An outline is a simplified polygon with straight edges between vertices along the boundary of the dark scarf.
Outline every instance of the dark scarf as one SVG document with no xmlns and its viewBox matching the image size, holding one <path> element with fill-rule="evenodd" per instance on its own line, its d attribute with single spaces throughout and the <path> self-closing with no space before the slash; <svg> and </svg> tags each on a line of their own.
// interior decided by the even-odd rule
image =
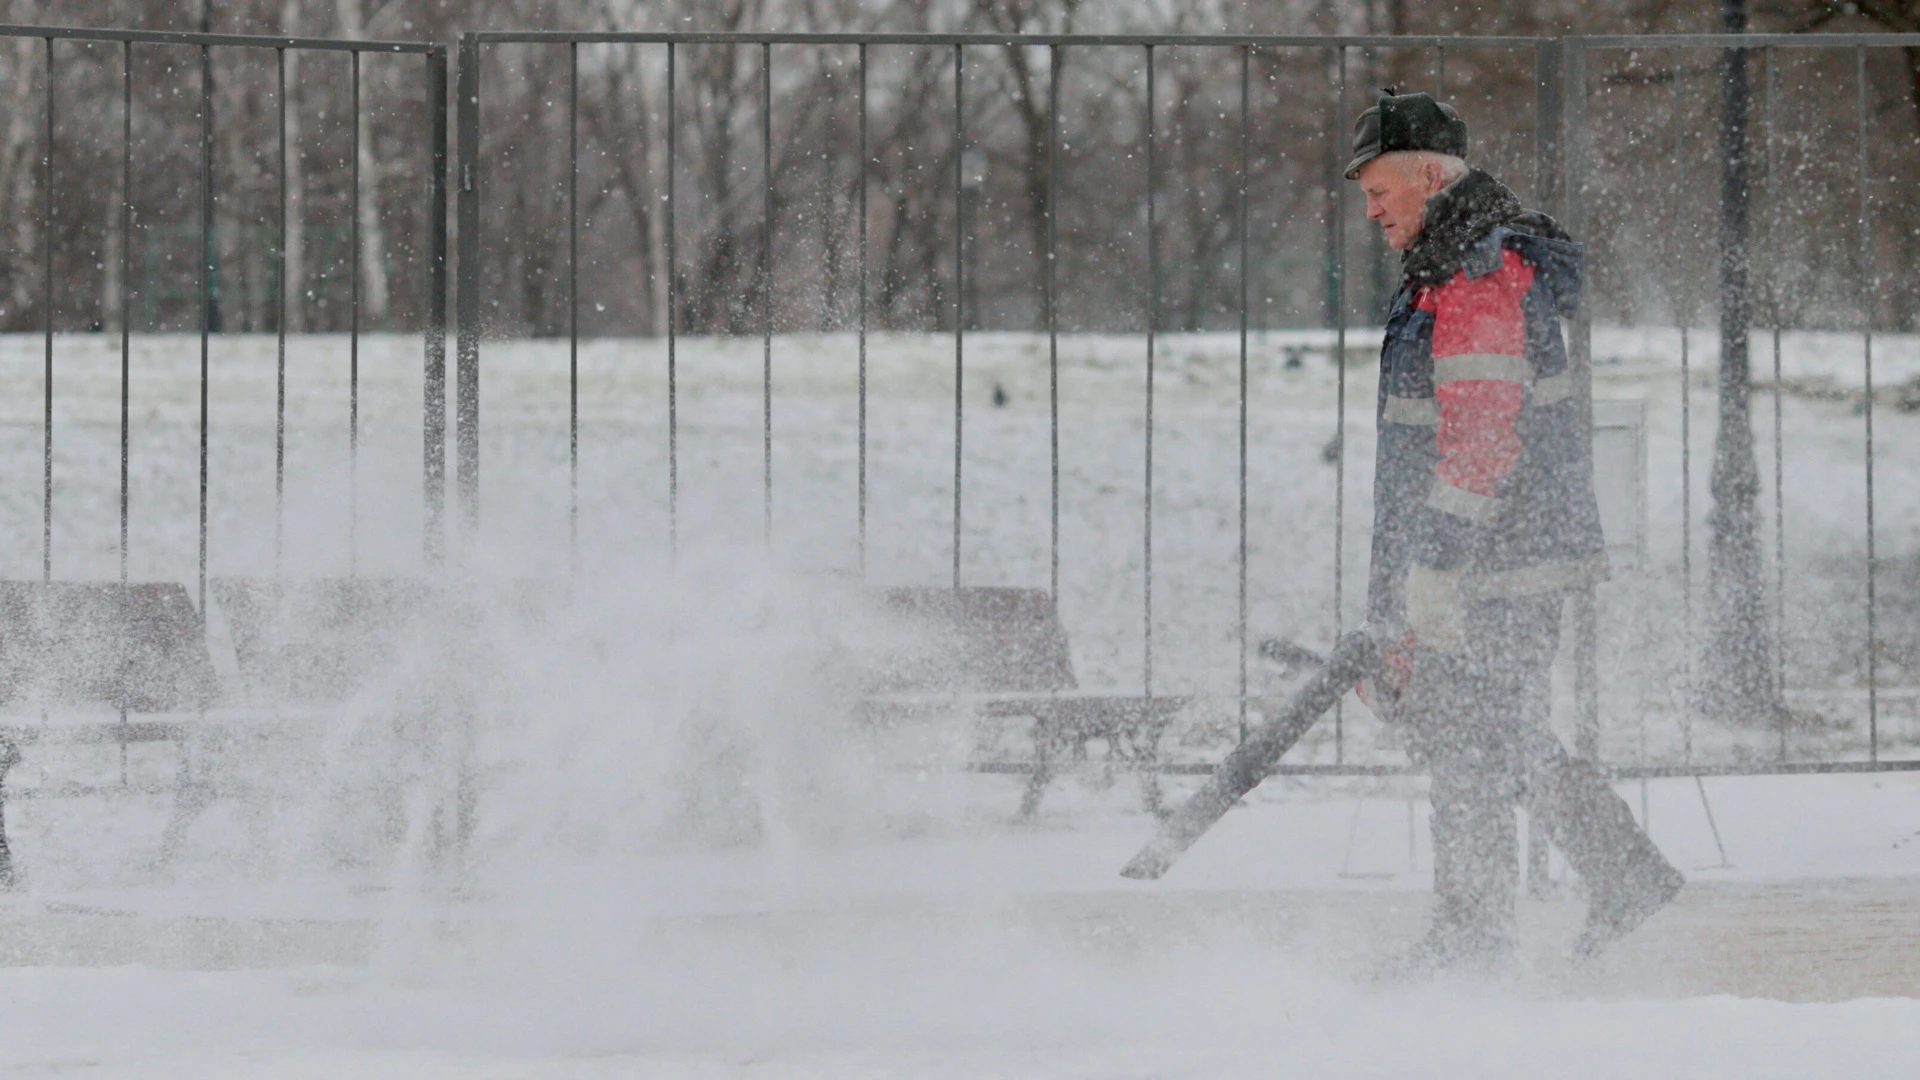
<svg viewBox="0 0 1920 1080">
<path fill-rule="evenodd" d="M 1449 281 L 1459 270 L 1467 252 L 1493 229 L 1523 217 L 1521 202 L 1511 190 L 1484 171 L 1474 168 L 1431 197 L 1425 205 L 1423 233 L 1403 258 L 1403 276 L 1410 285 L 1437 286 Z M 1544 215 L 1528 213 L 1525 221 L 1515 223 L 1529 232 L 1558 233 L 1558 227 Z"/>
</svg>

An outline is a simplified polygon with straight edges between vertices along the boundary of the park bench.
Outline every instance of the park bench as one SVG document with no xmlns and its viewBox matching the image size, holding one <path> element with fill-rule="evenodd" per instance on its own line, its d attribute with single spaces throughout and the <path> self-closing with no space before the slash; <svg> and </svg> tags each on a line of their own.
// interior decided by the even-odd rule
<svg viewBox="0 0 1920 1080">
<path fill-rule="evenodd" d="M 890 655 L 870 673 L 862 712 L 869 718 L 895 720 L 962 709 L 983 717 L 1029 719 L 1034 758 L 1028 763 L 975 762 L 974 771 L 1027 775 L 1018 815 L 1028 820 L 1036 814 L 1049 784 L 1062 769 L 1085 761 L 1091 741 L 1105 742 L 1110 761 L 1138 774 L 1144 806 L 1155 815 L 1163 811 L 1158 775 L 1160 740 L 1174 716 L 1189 703 L 1186 697 L 1082 691 L 1075 676 L 1068 641 L 1052 596 L 1045 590 L 996 587 L 893 588 L 878 590 L 878 607 L 916 630 L 910 645 Z"/>
<path fill-rule="evenodd" d="M 232 721 L 224 716 L 204 725 L 209 710 L 286 714 L 340 703 L 393 654 L 404 636 L 438 600 L 430 583 L 411 579 L 325 579 L 283 583 L 269 579 L 213 578 L 207 588 L 232 646 L 231 676 L 222 687 L 202 616 L 184 587 L 175 583 L 0 582 L 0 709 L 39 715 L 38 722 L 0 723 L 0 882 L 12 878 L 4 821 L 5 774 L 24 752 L 41 745 L 119 745 L 171 742 L 182 748 L 173 809 L 162 842 L 162 858 L 215 795 L 187 766 L 191 731 Z M 1162 812 L 1158 775 L 1160 738 L 1187 698 L 1082 691 L 1074 672 L 1067 637 L 1050 594 L 1042 590 L 1006 588 L 893 588 L 876 591 L 881 610 L 915 628 L 910 646 L 869 667 L 862 712 L 873 720 L 966 710 L 979 717 L 1028 720 L 1034 757 L 1028 762 L 974 762 L 974 771 L 1026 775 L 1018 814 L 1032 819 L 1054 777 L 1086 760 L 1091 742 L 1105 742 L 1109 761 L 1137 774 L 1146 808 Z M 532 618 L 558 597 L 552 589 L 528 587 L 515 603 Z M 114 719 L 46 718 L 49 707 L 68 713 L 75 707 L 113 710 Z M 69 783 L 50 788 L 49 794 L 87 795 L 96 789 Z"/>
<path fill-rule="evenodd" d="M 348 699 L 371 673 L 390 661 L 404 636 L 436 600 L 430 584 L 416 579 L 319 579 L 295 581 L 214 577 L 208 581 L 209 602 L 223 618 L 233 660 L 223 685 L 202 617 L 184 586 L 174 583 L 0 582 L 0 708 L 19 718 L 0 726 L 0 885 L 14 877 L 4 818 L 5 774 L 36 746 L 119 745 L 123 756 L 122 781 L 118 788 L 69 782 L 45 786 L 37 794 L 74 796 L 137 790 L 126 782 L 125 747 L 142 743 L 175 743 L 182 755 L 158 858 L 164 861 L 217 792 L 191 769 L 189 741 L 197 733 L 216 740 L 243 728 L 258 735 L 267 721 L 287 721 Z M 91 719 L 89 712 L 117 711 L 118 719 Z M 227 783 L 225 794 L 245 793 Z"/>
<path fill-rule="evenodd" d="M 201 616 L 184 586 L 174 583 L 0 582 L 0 709 L 20 719 L 0 725 L 0 885 L 11 884 L 14 874 L 4 823 L 4 785 L 7 772 L 21 761 L 23 749 L 43 745 L 119 745 L 123 754 L 130 744 L 182 741 L 186 726 L 177 720 L 143 718 L 199 712 L 216 702 L 219 684 L 206 644 Z M 49 718 L 50 710 L 113 710 L 117 719 Z M 176 785 L 177 806 L 191 806 L 191 774 L 183 767 Z M 93 788 L 66 783 L 56 793 L 85 794 Z"/>
</svg>

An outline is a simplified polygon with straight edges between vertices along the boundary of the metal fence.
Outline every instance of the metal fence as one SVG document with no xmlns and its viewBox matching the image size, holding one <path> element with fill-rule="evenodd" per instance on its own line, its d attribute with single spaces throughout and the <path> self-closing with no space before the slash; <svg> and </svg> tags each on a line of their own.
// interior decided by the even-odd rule
<svg viewBox="0 0 1920 1080">
<path fill-rule="evenodd" d="M 1826 89 L 1851 99 L 1852 127 L 1831 150 L 1850 164 L 1858 201 L 1842 243 L 1853 245 L 1858 257 L 1834 260 L 1853 263 L 1860 309 L 1852 321 L 1860 340 L 1864 391 L 1859 396 L 1863 549 L 1856 569 L 1864 586 L 1864 602 L 1855 615 L 1864 626 L 1865 761 L 1789 760 L 1794 755 L 1787 709 L 1777 710 L 1772 722 L 1776 739 L 1770 759 L 1708 764 L 1694 760 L 1692 708 L 1680 710 L 1681 760 L 1618 770 L 1648 776 L 1877 771 L 1920 767 L 1918 762 L 1883 758 L 1879 664 L 1884 645 L 1877 586 L 1883 573 L 1877 544 L 1874 337 L 1879 278 L 1875 269 L 1874 172 L 1870 165 L 1868 55 L 1920 44 L 1916 35 L 1642 35 L 1568 38 L 1563 47 L 1563 123 L 1568 183 L 1562 208 L 1567 225 L 1577 236 L 1587 232 L 1592 211 L 1589 190 L 1606 162 L 1590 120 L 1597 100 L 1610 89 L 1596 74 L 1603 62 L 1658 50 L 1699 61 L 1737 58 L 1740 100 L 1730 103 L 1723 85 L 1718 118 L 1744 145 L 1755 119 L 1762 130 L 1758 146 L 1743 145 L 1737 152 L 1749 161 L 1721 177 L 1721 228 L 1736 230 L 1738 249 L 1721 256 L 1720 324 L 1732 347 L 1722 344 L 1721 363 L 1748 382 L 1748 335 L 1771 346 L 1772 659 L 1777 690 L 1789 690 L 1787 651 L 1795 629 L 1788 615 L 1789 579 L 1787 451 L 1790 437 L 1782 418 L 1789 386 L 1782 369 L 1782 335 L 1807 313 L 1790 302 L 1794 255 L 1785 250 L 1785 219 L 1807 200 L 1781 162 L 1782 126 L 1775 112 L 1782 95 L 1777 76 L 1783 54 L 1838 56 L 1851 71 L 1844 85 Z M 1695 693 L 1694 644 L 1698 637 L 1693 408 L 1695 349 L 1684 302 L 1680 308 L 1680 454 L 1679 577 L 1685 694 Z M 1571 326 L 1570 344 L 1577 361 L 1591 370 L 1593 317 L 1584 307 Z M 1589 683 L 1579 692 L 1582 733 L 1598 728 L 1598 693 Z M 1746 240 L 1748 200 L 1756 187 L 1762 238 L 1751 245 Z M 1751 93 L 1745 67 L 1760 64 L 1758 93 Z M 1597 677 L 1595 662 L 1582 660 L 1587 680 Z M 1676 176 L 1684 176 L 1687 158 L 1675 154 Z M 1753 164 L 1764 182 L 1754 186 L 1746 175 Z M 1669 278 L 1669 287 L 1683 292 L 1686 282 Z M 1665 274 L 1684 275 L 1684 267 L 1664 267 Z"/>
<path fill-rule="evenodd" d="M 951 183 L 952 229 L 946 322 L 950 325 L 954 376 L 949 582 L 961 587 L 967 501 L 965 458 L 969 207 L 966 141 L 969 117 L 965 78 L 968 47 L 1022 46 L 1049 52 L 1047 190 L 1054 190 L 1059 149 L 1060 55 L 1067 50 L 1136 50 L 1145 61 L 1148 120 L 1140 142 L 1149 178 L 1145 203 L 1144 455 L 1140 463 L 1142 516 L 1141 672 L 1143 693 L 1155 693 L 1155 592 L 1154 543 L 1156 338 L 1163 324 L 1156 190 L 1155 59 L 1173 48 L 1206 50 L 1237 66 L 1242 119 L 1250 96 L 1250 61 L 1256 49 L 1322 50 L 1335 72 L 1328 124 L 1321 147 L 1330 163 L 1343 154 L 1350 93 L 1346 59 L 1351 50 L 1382 48 L 1430 50 L 1444 85 L 1448 50 L 1507 50 L 1532 60 L 1541 87 L 1539 131 L 1549 132 L 1559 43 L 1526 38 L 1461 38 L 1150 36 L 1006 36 L 962 34 L 504 33 L 469 34 L 460 42 L 458 131 L 460 188 L 457 488 L 470 526 L 479 515 L 479 390 L 484 232 L 480 190 L 484 178 L 481 61 L 487 49 L 515 43 L 567 49 L 566 292 L 572 312 L 568 321 L 570 526 L 577 541 L 579 456 L 579 53 L 582 45 L 656 46 L 664 51 L 666 70 L 665 221 L 668 309 L 677 314 L 678 269 L 676 209 L 682 198 L 678 153 L 677 68 L 685 48 L 708 45 L 757 50 L 761 67 L 757 120 L 761 168 L 761 223 L 756 272 L 762 355 L 762 529 L 769 541 L 774 527 L 773 237 L 773 50 L 774 46 L 855 47 L 859 102 L 858 143 L 833 150 L 868 161 L 868 67 L 871 54 L 886 49 L 937 48 L 952 51 L 951 146 L 939 168 Z M 1049 346 L 1049 588 L 1057 600 L 1061 587 L 1061 473 L 1057 216 L 1051 203 L 1046 212 L 1045 286 L 1039 305 Z M 867 559 L 868 487 L 869 186 L 863 170 L 853 185 L 858 201 L 857 408 L 857 557 L 864 576 Z M 1239 280 L 1238 618 L 1238 720 L 1246 728 L 1249 657 L 1247 391 L 1250 314 L 1247 274 Z M 677 318 L 670 316 L 666 329 L 667 445 L 669 544 L 679 546 L 681 492 Z M 1327 252 L 1328 307 L 1335 317 L 1335 356 L 1346 355 L 1347 243 L 1335 242 Z M 1246 265 L 1250 216 L 1247 177 L 1251 125 L 1237 128 L 1240 162 L 1234 218 L 1241 265 Z M 1333 535 L 1335 632 L 1344 606 L 1345 513 L 1337 508 Z M 1559 141 L 1549 135 L 1535 146 L 1536 183 L 1554 183 L 1559 171 Z M 1325 198 L 1343 216 L 1348 196 L 1335 168 L 1328 176 Z M 1335 442 L 1345 444 L 1346 371 L 1341 362 Z M 1337 459 L 1336 504 L 1345 506 L 1345 454 Z"/>
<path fill-rule="evenodd" d="M 353 163 L 349 177 L 348 274 L 349 456 L 355 476 L 360 456 L 360 364 L 362 323 L 360 158 L 362 58 L 369 55 L 418 55 L 424 68 L 426 130 L 419 133 L 431 161 L 421 198 L 427 224 L 424 294 L 424 412 L 422 424 L 425 560 L 436 563 L 443 551 L 447 203 L 445 183 L 447 134 L 447 50 L 436 44 L 0 25 L 0 38 L 43 40 L 47 91 L 44 96 L 40 244 L 44 332 L 43 473 L 40 547 L 42 580 L 54 580 L 56 311 L 54 259 L 59 242 L 53 226 L 56 192 L 85 180 L 55 174 L 56 110 L 67 106 L 52 90 L 65 46 L 120 46 L 119 176 L 85 178 L 118 188 L 117 236 L 118 266 L 119 410 L 118 545 L 120 582 L 129 578 L 133 329 L 135 303 L 155 294 L 191 290 L 199 338 L 198 425 L 197 602 L 205 612 L 209 561 L 209 358 L 211 341 L 218 332 L 216 232 L 216 144 L 220 133 L 214 106 L 214 58 L 218 52 L 265 51 L 275 57 L 277 144 L 271 147 L 279 218 L 273 229 L 254 231 L 268 239 L 275 286 L 274 557 L 278 568 L 285 527 L 284 499 L 287 456 L 288 298 L 285 291 L 290 163 L 288 57 L 297 51 L 345 54 L 349 60 Z M 136 220 L 146 208 L 137 204 L 135 178 L 142 165 L 134 150 L 136 120 L 146 120 L 136 102 L 135 55 L 147 51 L 188 53 L 198 64 L 196 251 L 185 282 L 176 268 L 136 264 Z M 105 102 L 83 106 L 105 110 Z"/>
<path fill-rule="evenodd" d="M 1350 623 L 1351 511 L 1347 504 L 1347 362 L 1355 277 L 1380 273 L 1379 259 L 1356 264 L 1348 231 L 1352 211 L 1340 174 L 1348 120 L 1365 96 L 1349 61 L 1388 49 L 1419 55 L 1433 89 L 1448 94 L 1448 56 L 1500 53 L 1531 72 L 1531 116 L 1509 164 L 1530 177 L 1533 200 L 1583 235 L 1590 217 L 1589 180 L 1608 164 L 1590 121 L 1596 97 L 1613 85 L 1595 77 L 1596 57 L 1661 50 L 1710 57 L 1738 48 L 1763 61 L 1759 108 L 1765 128 L 1765 215 L 1778 220 L 1792 211 L 1776 194 L 1776 58 L 1789 49 L 1835 52 L 1853 59 L 1854 133 L 1862 287 L 1876 280 L 1871 227 L 1876 206 L 1869 187 L 1868 54 L 1920 45 L 1920 35 L 1564 38 L 1068 36 L 471 33 L 460 41 L 456 131 L 447 131 L 447 51 L 435 45 L 0 26 L 0 36 L 44 40 L 50 73 L 61 41 L 118 44 L 123 52 L 121 190 L 132 193 L 135 49 L 197 49 L 201 72 L 199 251 L 213 251 L 215 189 L 212 57 L 216 49 L 273 50 L 281 73 L 277 158 L 281 213 L 273 256 L 285 263 L 287 173 L 285 59 L 289 49 L 346 52 L 353 60 L 354 138 L 359 138 L 359 58 L 372 52 L 421 55 L 426 68 L 427 235 L 423 436 L 424 558 L 437 563 L 444 548 L 447 151 L 457 152 L 458 334 L 453 438 L 459 518 L 470 532 L 480 521 L 482 340 L 487 308 L 487 227 L 481 199 L 490 166 L 482 75 L 488 51 L 507 46 L 566 50 L 566 92 L 539 107 L 564 114 L 565 234 L 547 238 L 565 252 L 567 557 L 578 561 L 581 503 L 581 47 L 614 46 L 658 50 L 666 72 L 662 207 L 666 265 L 663 463 L 667 548 L 678 553 L 685 537 L 682 405 L 683 290 L 678 244 L 690 181 L 678 156 L 688 128 L 675 92 L 688 48 L 747 50 L 758 54 L 757 100 L 741 103 L 755 137 L 760 167 L 758 246 L 750 282 L 760 351 L 759 528 L 769 544 L 776 526 L 774 353 L 778 238 L 774 230 L 775 48 L 852 50 L 859 112 L 854 142 L 816 149 L 857 163 L 849 192 L 857 219 L 857 299 L 849 324 L 856 348 L 852 541 L 859 574 L 868 572 L 870 489 L 869 60 L 891 49 L 948 50 L 951 60 L 950 131 L 932 167 L 948 202 L 937 313 L 952 343 L 950 510 L 942 543 L 952 546 L 944 583 L 966 585 L 967 525 L 979 488 L 968 479 L 966 371 L 980 304 L 969 299 L 976 217 L 967 157 L 969 126 L 994 103 L 968 97 L 969 49 L 1013 46 L 1047 53 L 1044 232 L 1038 327 L 1046 342 L 1047 438 L 1046 586 L 1060 597 L 1063 561 L 1077 556 L 1063 541 L 1061 340 L 1063 336 L 1060 215 L 1083 192 L 1061 188 L 1060 57 L 1074 51 L 1124 52 L 1140 58 L 1145 109 L 1136 148 L 1144 165 L 1139 345 L 1140 401 L 1138 635 L 1141 692 L 1158 694 L 1164 581 L 1156 567 L 1156 496 L 1164 515 L 1169 482 L 1156 465 L 1171 289 L 1163 260 L 1165 147 L 1172 136 L 1157 126 L 1158 67 L 1175 49 L 1201 55 L 1236 79 L 1238 122 L 1227 121 L 1238 167 L 1218 215 L 1232 218 L 1228 246 L 1238 271 L 1225 324 L 1236 339 L 1232 673 L 1221 693 L 1246 728 L 1253 650 L 1250 521 L 1258 486 L 1249 458 L 1250 355 L 1256 330 L 1250 163 L 1258 137 L 1252 107 L 1254 63 L 1276 52 L 1305 57 L 1327 76 L 1322 126 L 1312 139 L 1324 247 L 1306 260 L 1324 267 L 1325 309 L 1336 371 L 1333 431 L 1329 631 Z M 1861 771 L 1920 767 L 1881 754 L 1881 575 L 1876 523 L 1874 333 L 1870 309 L 1860 325 L 1863 362 L 1864 601 L 1866 761 L 1797 758 L 1783 717 L 1774 755 L 1731 762 L 1695 760 L 1689 726 L 1680 759 L 1611 760 L 1621 776 Z M 1789 594 L 1782 334 L 1796 322 L 1770 286 L 1758 308 L 1772 338 L 1773 614 L 1784 638 Z M 1574 725 L 1583 754 L 1600 755 L 1605 599 L 1585 595 L 1571 605 Z M 120 203 L 120 581 L 127 581 L 130 499 L 131 330 L 125 317 L 136 291 L 131 195 Z M 197 555 L 199 608 L 205 610 L 208 571 L 209 365 L 216 268 L 204 257 L 195 269 L 200 344 Z M 1692 349 L 1681 317 L 1679 569 L 1686 642 L 1692 640 L 1694 580 Z M 41 579 L 54 580 L 54 231 L 41 229 L 46 290 Z M 356 477 L 359 455 L 360 260 L 355 256 L 350 284 L 348 450 Z M 286 459 L 286 321 L 282 294 L 277 343 L 274 483 L 277 557 Z M 1282 771 L 1366 775 L 1403 770 L 1348 753 L 1345 718 L 1335 717 L 1332 763 L 1291 766 Z M 52 220 L 56 95 L 45 99 L 45 220 Z M 1592 371 L 1592 316 L 1584 309 L 1569 335 L 1576 365 Z M 349 247 L 358 253 L 361 187 L 355 155 Z M 1758 277 L 1779 271 L 1782 253 L 1773 250 Z M 1783 646 L 1774 661 L 1783 686 L 1788 668 Z"/>
<path fill-rule="evenodd" d="M 1589 220 L 1589 178 L 1603 163 L 1590 124 L 1596 57 L 1661 49 L 1717 60 L 1724 50 L 1743 49 L 1764 63 L 1760 103 L 1768 165 L 1774 165 L 1775 56 L 1782 50 L 1839 50 L 1855 57 L 1862 236 L 1873 211 L 1866 192 L 1866 53 L 1916 45 L 1917 36 L 1656 36 L 1553 39 L 1221 36 L 1068 36 L 670 33 L 487 33 L 466 35 L 460 45 L 457 133 L 459 192 L 457 487 L 466 525 L 478 523 L 480 487 L 480 384 L 487 233 L 480 208 L 488 164 L 482 74 L 488 52 L 508 45 L 566 50 L 565 95 L 547 94 L 539 108 L 559 110 L 565 157 L 565 268 L 570 549 L 577 549 L 580 507 L 580 50 L 587 45 L 651 48 L 665 54 L 665 165 L 660 191 L 666 251 L 665 410 L 666 529 L 674 552 L 682 545 L 681 317 L 677 211 L 689 196 L 679 146 L 686 126 L 675 97 L 688 48 L 728 48 L 758 54 L 757 100 L 717 120 L 757 136 L 760 222 L 753 277 L 761 356 L 760 525 L 767 543 L 775 529 L 774 198 L 775 47 L 852 48 L 859 115 L 855 143 L 820 149 L 859 162 L 851 185 L 858 215 L 858 299 L 852 329 L 857 345 L 856 477 L 855 547 L 861 576 L 867 571 L 869 502 L 869 61 L 885 49 L 951 50 L 950 132 L 932 167 L 951 199 L 943 321 L 950 333 L 953 377 L 949 584 L 963 585 L 967 410 L 969 223 L 967 125 L 984 104 L 967 99 L 969 49 L 1015 46 L 1048 52 L 1044 279 L 1038 306 L 1047 343 L 1049 435 L 1048 587 L 1057 599 L 1061 590 L 1061 421 L 1058 211 L 1081 193 L 1057 188 L 1061 53 L 1071 50 L 1131 50 L 1144 64 L 1145 126 L 1137 135 L 1145 169 L 1141 349 L 1143 453 L 1139 463 L 1140 691 L 1155 694 L 1155 498 L 1166 482 L 1155 474 L 1157 363 L 1164 363 L 1164 319 L 1155 63 L 1174 49 L 1199 50 L 1238 77 L 1238 173 L 1230 184 L 1238 270 L 1236 609 L 1237 685 L 1231 693 L 1244 732 L 1249 692 L 1249 333 L 1249 156 L 1255 125 L 1249 105 L 1252 61 L 1262 53 L 1293 49 L 1317 53 L 1331 78 L 1316 152 L 1324 156 L 1326 306 L 1339 370 L 1334 424 L 1333 607 L 1329 621 L 1336 634 L 1347 620 L 1346 354 L 1353 266 L 1346 237 L 1347 195 L 1339 174 L 1349 117 L 1358 109 L 1348 59 L 1377 50 L 1413 50 L 1426 57 L 1434 89 L 1446 96 L 1448 53 L 1497 50 L 1530 60 L 1533 87 L 1531 149 L 1533 200 L 1582 236 Z M 1677 710 L 1686 735 L 1680 760 L 1613 761 L 1615 774 L 1639 777 L 1861 771 L 1920 767 L 1882 757 L 1878 688 L 1871 314 L 1861 332 L 1866 351 L 1865 425 L 1867 710 L 1866 761 L 1792 759 L 1784 717 L 1772 759 L 1695 760 L 1689 703 Z M 1570 605 L 1576 738 L 1584 755 L 1601 754 L 1602 602 L 1588 593 Z M 1695 621 L 1692 393 L 1694 347 L 1681 312 L 1681 440 L 1680 583 L 1688 651 Z M 1787 314 L 1772 302 L 1773 408 L 1774 616 L 1784 637 L 1788 589 L 1780 337 Z M 1404 771 L 1396 765 L 1350 759 L 1342 719 L 1336 718 L 1334 763 L 1283 767 L 1283 773 L 1371 775 Z M 1592 317 L 1584 307 L 1569 335 L 1575 365 L 1592 372 Z M 1766 212 L 1779 215 L 1778 173 L 1766 170 Z M 1783 648 L 1775 664 L 1785 685 Z"/>
<path fill-rule="evenodd" d="M 325 175 L 346 187 L 346 396 L 345 527 L 350 564 L 357 549 L 362 480 L 362 198 L 362 61 L 369 56 L 417 57 L 421 65 L 424 128 L 413 142 L 429 160 L 417 198 L 423 217 L 417 289 L 423 368 L 421 561 L 430 566 L 444 559 L 448 50 L 435 44 L 0 25 L 0 39 L 27 45 L 14 51 L 15 100 L 32 108 L 31 79 L 41 75 L 40 114 L 10 129 L 41 142 L 17 151 L 28 172 L 17 188 L 30 200 L 12 238 L 35 237 L 38 251 L 13 253 L 12 281 L 31 281 L 39 316 L 38 581 L 4 581 L 8 704 L 39 713 L 39 722 L 0 727 L 0 782 L 23 747 L 43 742 L 118 746 L 119 783 L 50 782 L 4 793 L 15 797 L 155 790 L 130 783 L 128 747 L 140 743 L 175 743 L 179 748 L 174 819 L 168 824 L 163 856 L 202 805 L 191 753 L 194 727 L 166 721 L 129 722 L 129 712 L 207 715 L 214 679 L 207 643 L 210 557 L 210 496 L 217 480 L 216 451 L 234 465 L 267 459 L 264 441 L 226 440 L 214 431 L 216 338 L 220 335 L 221 244 L 244 256 L 237 275 L 268 273 L 245 321 L 252 327 L 264 293 L 274 350 L 247 355 L 237 374 L 246 379 L 272 365 L 271 523 L 262 500 L 239 511 L 257 537 L 271 534 L 273 578 L 280 579 L 288 529 L 290 300 L 288 293 L 289 171 L 303 166 L 289 137 L 289 58 L 318 52 L 346 58 L 352 164 Z M 136 437 L 136 426 L 182 405 L 188 337 L 136 339 L 136 322 L 178 330 L 181 300 L 189 300 L 198 360 L 193 392 L 193 573 L 181 572 L 183 514 L 167 514 L 150 546 L 168 566 L 157 581 L 132 581 L 135 498 L 162 506 L 179 494 L 181 414 Z M 273 127 L 224 125 L 216 115 L 215 58 L 271 58 Z M 273 161 L 265 170 L 277 199 L 277 221 L 245 223 L 217 212 L 231 196 L 258 195 L 259 177 L 237 163 L 248 153 Z M 97 274 L 102 282 L 97 319 L 60 325 L 63 281 Z M 117 337 L 117 437 L 107 450 L 101 365 Z M 111 488 L 118 579 L 104 581 L 97 517 Z M 70 64 L 88 86 L 117 83 L 118 117 L 111 98 L 73 98 L 60 90 Z M 49 722 L 48 705 L 117 710 L 118 722 Z M 72 222 L 102 204 L 106 241 L 95 248 Z M 93 140 L 79 153 L 55 122 L 70 111 Z M 177 135 L 187 115 L 193 120 L 192 147 L 151 148 L 154 138 Z M 56 401 L 94 417 L 77 428 L 56 423 Z M 14 881 L 4 829 L 0 826 L 0 885 Z M 248 184 L 246 191 L 221 189 L 222 166 Z M 61 431 L 64 474 L 56 484 L 56 433 Z M 92 160 L 90 171 L 59 169 L 66 162 Z M 89 266 L 64 279 L 55 270 Z"/>
</svg>

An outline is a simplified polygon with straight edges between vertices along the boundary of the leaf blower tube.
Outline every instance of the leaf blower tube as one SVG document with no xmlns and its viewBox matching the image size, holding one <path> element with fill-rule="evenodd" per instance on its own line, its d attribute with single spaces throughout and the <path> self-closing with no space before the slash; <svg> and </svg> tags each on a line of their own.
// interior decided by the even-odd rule
<svg viewBox="0 0 1920 1080">
<path fill-rule="evenodd" d="M 1163 822 L 1157 836 L 1133 858 L 1121 872 L 1124 877 L 1146 880 L 1160 879 L 1178 857 L 1267 776 L 1282 756 L 1351 688 L 1381 667 L 1383 650 L 1364 632 L 1353 632 L 1341 638 L 1322 668 L 1286 702 L 1274 717 L 1244 740 L 1218 767 L 1201 790 Z"/>
</svg>

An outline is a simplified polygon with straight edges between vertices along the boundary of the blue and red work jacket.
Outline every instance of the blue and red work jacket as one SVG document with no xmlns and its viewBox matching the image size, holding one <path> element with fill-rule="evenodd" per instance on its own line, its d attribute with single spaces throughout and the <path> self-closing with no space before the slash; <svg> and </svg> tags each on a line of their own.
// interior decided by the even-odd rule
<svg viewBox="0 0 1920 1080">
<path fill-rule="evenodd" d="M 1378 626 L 1404 623 L 1404 581 L 1409 566 L 1416 562 L 1441 571 L 1466 567 L 1461 589 L 1469 601 L 1550 593 L 1606 577 L 1605 547 L 1594 491 L 1590 436 L 1577 373 L 1571 371 L 1559 319 L 1573 315 L 1580 297 L 1582 247 L 1569 240 L 1534 233 L 1515 222 L 1495 227 L 1467 249 L 1451 279 L 1439 285 L 1404 283 L 1391 304 L 1381 361 L 1369 619 Z"/>
</svg>

